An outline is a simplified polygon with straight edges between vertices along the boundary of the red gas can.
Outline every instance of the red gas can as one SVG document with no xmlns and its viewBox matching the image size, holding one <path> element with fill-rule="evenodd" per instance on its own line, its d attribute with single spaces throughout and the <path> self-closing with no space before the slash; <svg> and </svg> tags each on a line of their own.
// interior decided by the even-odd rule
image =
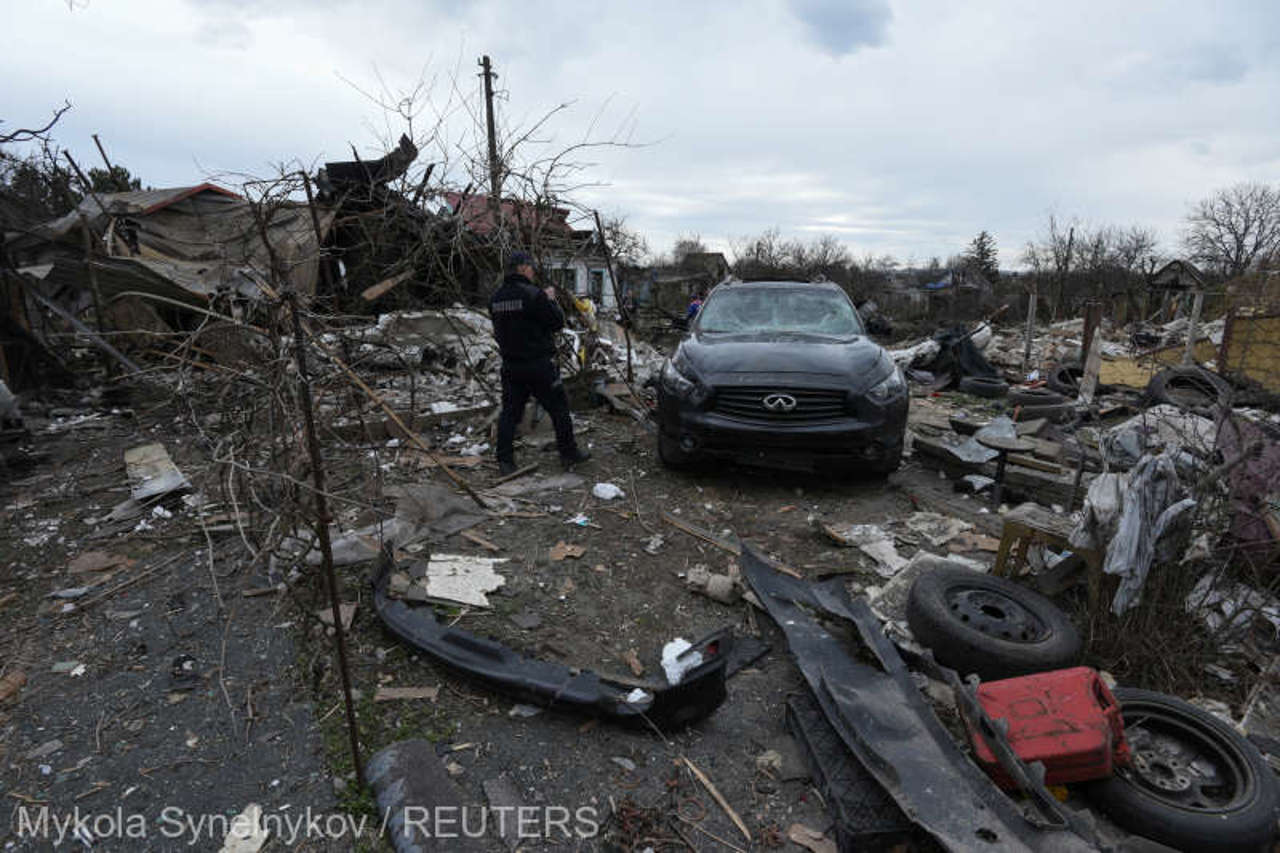
<svg viewBox="0 0 1280 853">
<path fill-rule="evenodd" d="M 1114 767 L 1128 765 L 1130 758 L 1119 705 L 1096 671 L 1086 666 L 979 684 L 978 700 L 990 717 L 1008 720 L 1008 740 L 1015 753 L 1026 762 L 1039 761 L 1045 764 L 1047 784 L 1059 784 L 1103 778 L 1112 775 Z M 1004 772 L 994 754 L 980 735 L 971 728 L 969 732 L 975 758 L 1002 788 L 1014 788 L 1013 782 Z"/>
</svg>

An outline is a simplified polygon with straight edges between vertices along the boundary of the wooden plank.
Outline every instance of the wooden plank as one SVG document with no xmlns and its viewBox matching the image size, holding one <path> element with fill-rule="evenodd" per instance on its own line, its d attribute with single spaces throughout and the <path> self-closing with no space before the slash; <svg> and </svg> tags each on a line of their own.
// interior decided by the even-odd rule
<svg viewBox="0 0 1280 853">
<path fill-rule="evenodd" d="M 386 279 L 365 289 L 361 294 L 362 299 L 366 301 L 373 301 L 380 297 L 404 281 L 412 277 L 414 271 L 408 270 Z"/>
<path fill-rule="evenodd" d="M 1060 473 L 1063 469 L 1059 465 L 1030 456 L 1019 454 L 1010 454 L 1007 460 L 1009 464 L 1051 473 Z"/>
</svg>

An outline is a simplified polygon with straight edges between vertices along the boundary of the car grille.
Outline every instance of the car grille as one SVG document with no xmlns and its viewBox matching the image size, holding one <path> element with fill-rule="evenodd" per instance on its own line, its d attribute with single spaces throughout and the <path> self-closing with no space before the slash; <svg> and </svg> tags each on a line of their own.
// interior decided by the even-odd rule
<svg viewBox="0 0 1280 853">
<path fill-rule="evenodd" d="M 716 413 L 737 419 L 768 423 L 809 423 L 833 421 L 847 416 L 845 405 L 845 391 L 838 389 L 823 389 L 733 386 L 716 388 L 713 408 Z M 787 395 L 796 401 L 795 407 L 789 411 L 778 409 L 770 410 L 763 405 L 764 399 L 775 394 Z"/>
</svg>

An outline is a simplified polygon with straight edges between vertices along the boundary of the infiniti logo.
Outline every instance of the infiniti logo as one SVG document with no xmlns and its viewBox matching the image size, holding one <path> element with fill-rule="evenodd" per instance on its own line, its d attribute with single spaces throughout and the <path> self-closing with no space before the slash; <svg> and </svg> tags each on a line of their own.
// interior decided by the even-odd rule
<svg viewBox="0 0 1280 853">
<path fill-rule="evenodd" d="M 763 406 L 768 410 L 772 412 L 789 412 L 795 409 L 797 402 L 795 398 L 787 394 L 776 393 L 763 397 L 762 402 Z"/>
</svg>

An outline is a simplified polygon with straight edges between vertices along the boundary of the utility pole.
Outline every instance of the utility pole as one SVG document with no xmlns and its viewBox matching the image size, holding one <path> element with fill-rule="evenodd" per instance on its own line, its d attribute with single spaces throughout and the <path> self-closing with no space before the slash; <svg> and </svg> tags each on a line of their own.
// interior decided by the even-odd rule
<svg viewBox="0 0 1280 853">
<path fill-rule="evenodd" d="M 484 55 L 479 62 L 482 69 L 481 76 L 484 82 L 484 95 L 485 99 L 490 183 L 489 199 L 495 227 L 499 225 L 501 181 L 501 163 L 498 156 L 493 103 L 493 79 L 498 77 L 492 69 L 489 55 Z"/>
</svg>

